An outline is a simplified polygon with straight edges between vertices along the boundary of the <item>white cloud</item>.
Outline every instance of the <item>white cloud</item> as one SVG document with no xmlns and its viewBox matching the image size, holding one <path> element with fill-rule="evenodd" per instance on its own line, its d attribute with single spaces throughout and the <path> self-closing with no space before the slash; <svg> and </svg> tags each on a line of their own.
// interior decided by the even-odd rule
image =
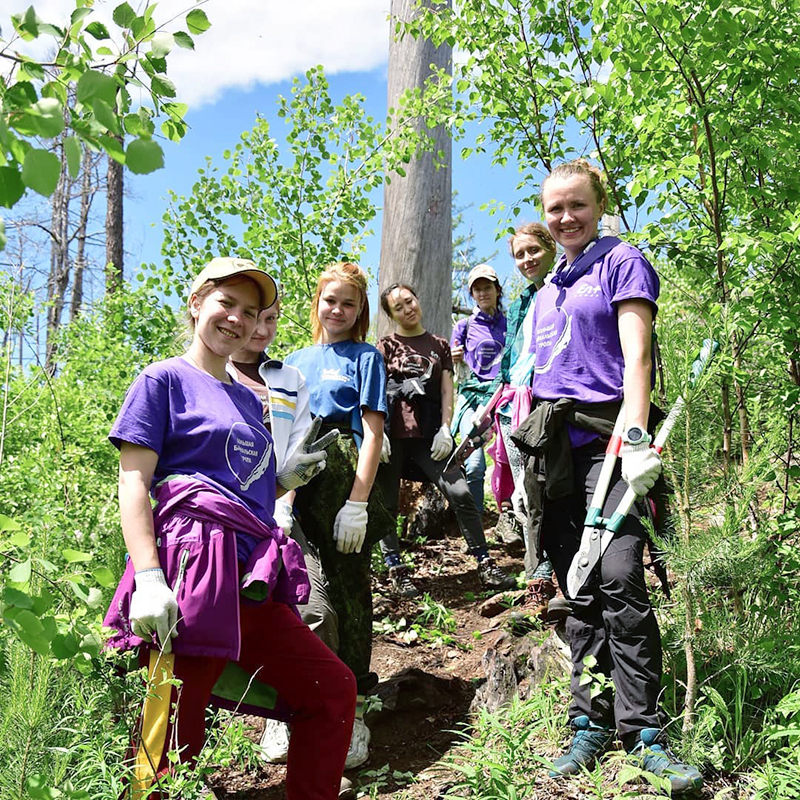
<svg viewBox="0 0 800 800">
<path fill-rule="evenodd" d="M 323 64 L 327 74 L 370 70 L 385 64 L 388 56 L 389 26 L 388 20 L 389 0 L 231 0 L 210 0 L 202 6 L 211 23 L 211 29 L 195 38 L 196 50 L 188 51 L 176 48 L 169 56 L 169 77 L 177 86 L 179 99 L 195 108 L 215 101 L 225 90 L 279 82 L 298 74 L 317 64 Z M 3 35 L 7 42 L 13 32 L 8 15 L 23 12 L 32 2 L 42 20 L 63 25 L 74 8 L 74 0 L 5 0 L 0 18 Z M 187 0 L 160 0 L 154 18 L 160 23 L 191 8 Z M 99 1 L 95 5 L 95 18 L 108 22 L 113 8 L 123 0 Z M 176 20 L 168 30 L 186 29 Z M 141 4 L 128 0 L 135 9 Z"/>
</svg>

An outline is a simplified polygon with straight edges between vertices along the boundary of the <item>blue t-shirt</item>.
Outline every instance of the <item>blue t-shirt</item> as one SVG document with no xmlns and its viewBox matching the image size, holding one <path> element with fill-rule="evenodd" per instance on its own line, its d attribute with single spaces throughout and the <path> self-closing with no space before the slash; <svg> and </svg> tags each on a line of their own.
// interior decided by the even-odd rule
<svg viewBox="0 0 800 800">
<path fill-rule="evenodd" d="M 366 343 L 349 340 L 330 344 L 313 345 L 290 354 L 284 362 L 295 367 L 303 374 L 310 396 L 310 408 L 313 415 L 322 416 L 325 422 L 345 424 L 353 430 L 359 440 L 364 436 L 360 410 L 367 409 L 387 414 L 386 391 L 386 378 L 383 360 L 376 348 Z"/>
<path fill-rule="evenodd" d="M 183 358 L 176 357 L 147 366 L 129 388 L 118 416 L 109 434 L 110 440 L 118 449 L 123 441 L 149 448 L 159 454 L 152 484 L 174 474 L 187 475 L 204 481 L 228 496 L 241 502 L 256 516 L 268 525 L 273 525 L 276 488 L 274 448 L 271 436 L 262 423 L 262 403 L 253 391 L 237 382 L 226 384 L 194 366 Z"/>
</svg>

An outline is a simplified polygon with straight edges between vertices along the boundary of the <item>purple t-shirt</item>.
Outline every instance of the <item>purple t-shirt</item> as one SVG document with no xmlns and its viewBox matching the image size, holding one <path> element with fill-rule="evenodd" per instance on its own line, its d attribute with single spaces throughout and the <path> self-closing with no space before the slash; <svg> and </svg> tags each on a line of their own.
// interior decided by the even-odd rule
<svg viewBox="0 0 800 800">
<path fill-rule="evenodd" d="M 544 399 L 571 398 L 586 404 L 622 400 L 624 362 L 619 336 L 616 304 L 623 300 L 644 299 L 652 303 L 655 312 L 659 289 L 659 279 L 652 266 L 638 249 L 621 242 L 592 265 L 586 274 L 566 288 L 547 282 L 537 293 L 534 314 L 534 333 L 531 349 L 535 356 L 533 396 Z"/>
<path fill-rule="evenodd" d="M 451 348 L 457 345 L 464 346 L 464 361 L 474 375 L 480 380 L 485 382 L 493 380 L 498 375 L 505 344 L 507 323 L 505 315 L 499 309 L 492 317 L 476 308 L 470 318 L 459 321 L 454 328 L 450 341 Z"/>
<path fill-rule="evenodd" d="M 169 475 L 180 474 L 200 479 L 242 503 L 257 517 L 270 526 L 275 524 L 273 514 L 276 491 L 275 464 L 272 438 L 262 422 L 262 404 L 254 392 L 236 381 L 228 385 L 197 368 L 182 358 L 176 357 L 147 366 L 129 388 L 121 409 L 109 435 L 110 441 L 119 448 L 124 441 L 152 449 L 159 457 L 154 474 L 153 485 Z"/>
</svg>

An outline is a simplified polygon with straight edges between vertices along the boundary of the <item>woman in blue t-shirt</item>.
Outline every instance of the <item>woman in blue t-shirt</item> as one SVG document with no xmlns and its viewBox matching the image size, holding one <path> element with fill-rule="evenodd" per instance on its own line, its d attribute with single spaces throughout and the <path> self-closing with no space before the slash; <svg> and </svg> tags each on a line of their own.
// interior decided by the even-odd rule
<svg viewBox="0 0 800 800">
<path fill-rule="evenodd" d="M 289 752 L 286 788 L 289 799 L 337 798 L 355 709 L 355 676 L 300 620 L 291 606 L 307 597 L 308 581 L 299 547 L 282 533 L 274 519 L 276 485 L 296 487 L 313 457 L 303 452 L 276 475 L 272 438 L 262 422 L 262 403 L 252 391 L 230 378 L 226 370 L 228 358 L 254 331 L 259 311 L 275 302 L 276 288 L 272 278 L 245 259 L 214 258 L 193 281 L 188 306 L 193 341 L 185 355 L 149 365 L 130 388 L 108 438 L 120 449 L 119 499 L 122 531 L 130 558 L 104 623 L 114 631 L 108 645 L 121 649 L 138 648 L 142 665 L 148 667 L 150 679 L 132 771 L 131 796 L 162 797 L 155 784 L 172 769 L 174 757 L 193 765 L 205 739 L 205 709 L 212 696 L 224 707 L 242 706 L 293 719 L 297 746 Z M 233 660 L 244 677 L 241 694 L 228 692 L 216 682 Z M 251 693 L 246 677 L 254 676 Z"/>
<path fill-rule="evenodd" d="M 337 445 L 328 449 L 328 469 L 297 493 L 295 510 L 307 538 L 318 548 L 323 568 L 330 583 L 329 596 L 339 619 L 339 656 L 356 674 L 359 698 L 356 721 L 346 768 L 356 767 L 368 758 L 369 733 L 361 714 L 363 696 L 377 684 L 377 676 L 370 672 L 372 613 L 370 563 L 371 547 L 393 523 L 372 490 L 380 458 L 386 409 L 384 362 L 376 348 L 364 342 L 370 323 L 366 275 L 357 265 L 347 262 L 330 265 L 320 275 L 311 307 L 310 320 L 314 344 L 287 356 L 286 363 L 299 369 L 307 382 L 311 413 L 324 419 L 323 427 L 335 427 L 345 434 Z"/>
</svg>

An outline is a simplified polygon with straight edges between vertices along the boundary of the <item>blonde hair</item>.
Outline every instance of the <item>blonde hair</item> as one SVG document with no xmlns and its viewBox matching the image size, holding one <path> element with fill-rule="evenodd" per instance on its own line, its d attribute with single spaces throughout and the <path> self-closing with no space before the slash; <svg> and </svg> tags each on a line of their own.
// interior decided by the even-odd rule
<svg viewBox="0 0 800 800">
<path fill-rule="evenodd" d="M 330 282 L 337 281 L 356 288 L 360 304 L 360 310 L 355 322 L 350 331 L 351 339 L 358 342 L 364 342 L 369 328 L 369 304 L 367 294 L 367 275 L 356 265 L 349 262 L 339 262 L 326 267 L 319 277 L 310 312 L 310 322 L 313 340 L 317 344 L 321 342 L 323 337 L 323 331 L 318 315 L 318 309 L 321 295 L 324 288 Z"/>
<path fill-rule="evenodd" d="M 518 227 L 508 240 L 509 251 L 513 257 L 514 251 L 514 241 L 518 236 L 523 235 L 533 236 L 539 239 L 543 249 L 554 254 L 556 251 L 556 244 L 554 239 L 545 225 L 537 222 L 526 223 Z"/>
<path fill-rule="evenodd" d="M 585 176 L 589 181 L 598 203 L 605 213 L 609 207 L 608 193 L 605 186 L 603 173 L 599 168 L 591 164 L 586 159 L 580 158 L 560 165 L 554 168 L 542 183 L 540 197 L 543 203 L 543 195 L 546 183 L 551 177 L 566 178 L 577 176 Z"/>
</svg>

